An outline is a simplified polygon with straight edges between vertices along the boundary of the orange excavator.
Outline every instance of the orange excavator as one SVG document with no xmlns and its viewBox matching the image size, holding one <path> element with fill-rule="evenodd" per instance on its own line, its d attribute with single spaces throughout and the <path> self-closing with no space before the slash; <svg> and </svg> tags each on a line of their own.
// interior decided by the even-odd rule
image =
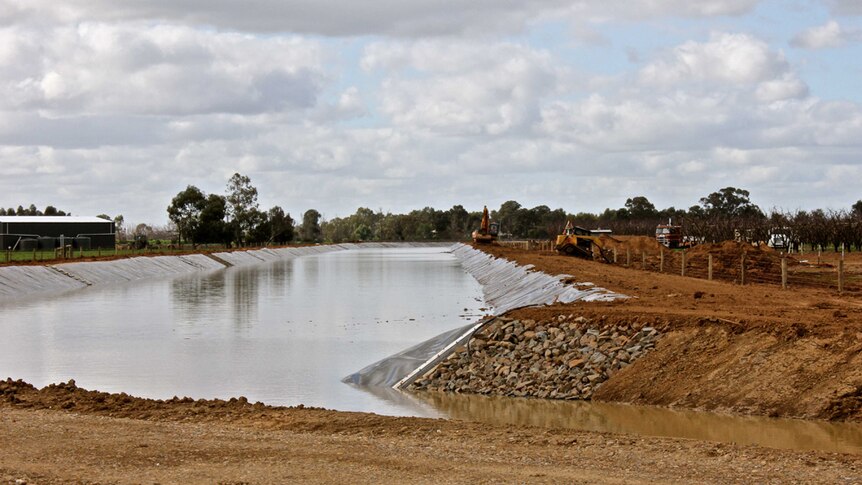
<svg viewBox="0 0 862 485">
<path fill-rule="evenodd" d="M 490 221 L 489 213 L 486 205 L 483 210 L 483 214 L 480 228 L 472 232 L 472 238 L 474 243 L 487 244 L 493 243 L 496 240 L 499 228 L 498 223 Z"/>
</svg>

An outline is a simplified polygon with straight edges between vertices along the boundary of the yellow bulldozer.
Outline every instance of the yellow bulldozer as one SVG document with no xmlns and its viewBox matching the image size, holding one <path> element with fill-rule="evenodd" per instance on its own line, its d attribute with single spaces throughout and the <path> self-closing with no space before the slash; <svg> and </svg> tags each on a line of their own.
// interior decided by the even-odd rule
<svg viewBox="0 0 862 485">
<path fill-rule="evenodd" d="M 601 237 L 594 235 L 588 230 L 578 226 L 575 226 L 569 221 L 566 226 L 563 234 L 557 236 L 555 246 L 555 250 L 562 254 L 593 260 L 594 259 L 600 259 L 606 262 L 611 262 L 610 254 L 610 250 L 605 247 L 605 243 Z"/>
</svg>

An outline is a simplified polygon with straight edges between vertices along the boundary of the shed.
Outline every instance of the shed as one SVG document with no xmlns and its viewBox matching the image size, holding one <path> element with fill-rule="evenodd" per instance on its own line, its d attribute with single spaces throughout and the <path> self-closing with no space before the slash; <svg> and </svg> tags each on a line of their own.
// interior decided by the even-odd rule
<svg viewBox="0 0 862 485">
<path fill-rule="evenodd" d="M 115 227 L 112 221 L 96 217 L 50 216 L 0 216 L 0 247 L 4 250 L 37 249 L 50 250 L 67 244 L 77 249 L 106 248 L 114 249 L 116 241 Z"/>
</svg>

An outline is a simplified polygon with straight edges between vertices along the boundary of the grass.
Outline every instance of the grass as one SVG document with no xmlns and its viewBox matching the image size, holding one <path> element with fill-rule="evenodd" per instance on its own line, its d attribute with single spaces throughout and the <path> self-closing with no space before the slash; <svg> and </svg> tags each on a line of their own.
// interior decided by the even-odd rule
<svg viewBox="0 0 862 485">
<path fill-rule="evenodd" d="M 182 254 L 192 252 L 199 252 L 222 251 L 226 248 L 222 245 L 214 245 L 210 246 L 200 245 L 194 248 L 189 245 L 181 247 L 158 247 L 142 249 L 107 249 L 73 250 L 71 254 L 67 254 L 66 260 L 107 258 L 152 255 L 161 255 Z M 51 261 L 62 260 L 62 251 L 38 251 L 3 251 L 0 255 L 0 263 Z"/>
</svg>

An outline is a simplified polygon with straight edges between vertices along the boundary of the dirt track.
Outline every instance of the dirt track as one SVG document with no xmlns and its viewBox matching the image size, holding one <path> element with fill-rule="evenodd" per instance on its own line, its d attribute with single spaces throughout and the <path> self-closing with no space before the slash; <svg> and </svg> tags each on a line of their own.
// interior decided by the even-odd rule
<svg viewBox="0 0 862 485">
<path fill-rule="evenodd" d="M 859 483 L 862 479 L 862 456 L 777 450 L 678 439 L 644 438 L 609 434 L 504 426 L 415 418 L 400 418 L 312 409 L 266 407 L 243 402 L 177 400 L 164 402 L 84 391 L 68 384 L 37 390 L 23 383 L 0 383 L 0 482 L 55 483 L 582 483 Z"/>
</svg>

